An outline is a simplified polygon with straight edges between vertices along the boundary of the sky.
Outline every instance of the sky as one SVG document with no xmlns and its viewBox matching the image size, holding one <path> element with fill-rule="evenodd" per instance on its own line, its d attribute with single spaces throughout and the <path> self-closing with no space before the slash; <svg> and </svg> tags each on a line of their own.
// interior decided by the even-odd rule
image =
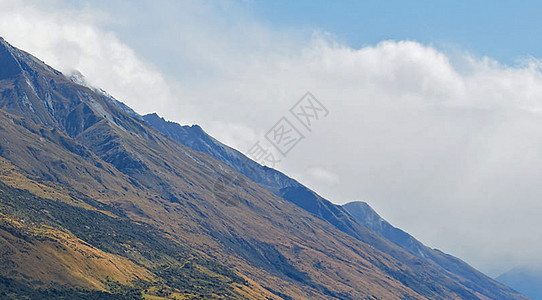
<svg viewBox="0 0 542 300">
<path fill-rule="evenodd" d="M 480 56 L 488 56 L 503 63 L 512 64 L 519 58 L 527 56 L 536 56 L 542 52 L 542 44 L 535 38 L 542 33 L 541 21 L 542 5 L 539 1 L 522 1 L 520 6 L 517 2 L 497 0 L 489 2 L 480 0 L 466 1 L 410 1 L 392 0 L 383 5 L 382 1 L 373 0 L 365 1 L 339 1 L 340 4 L 331 5 L 329 1 L 318 0 L 314 1 L 256 1 L 252 6 L 253 11 L 259 20 L 274 27 L 302 27 L 309 31 L 315 28 L 332 33 L 343 42 L 352 47 L 359 47 L 376 44 L 383 40 L 414 40 L 418 42 L 446 48 L 453 47 L 473 53 Z"/>
<path fill-rule="evenodd" d="M 12 44 L 33 54 L 66 74 L 77 70 L 84 74 L 90 84 L 102 88 L 142 114 L 156 112 L 167 119 L 184 124 L 199 124 L 217 139 L 246 153 L 258 141 L 265 143 L 265 135 L 283 117 L 290 119 L 305 137 L 284 156 L 274 152 L 281 160 L 275 167 L 305 184 L 332 202 L 340 204 L 357 200 L 366 201 L 386 219 L 430 246 L 457 256 L 491 276 L 496 276 L 516 266 L 542 264 L 539 253 L 542 246 L 542 188 L 542 80 L 541 3 L 525 1 L 520 5 L 507 1 L 387 1 L 384 7 L 381 1 L 297 1 L 110 1 L 48 0 L 44 1 L 2 0 L 0 4 L 0 35 Z M 290 110 L 308 90 L 330 112 L 315 121 L 309 131 L 294 120 Z"/>
</svg>

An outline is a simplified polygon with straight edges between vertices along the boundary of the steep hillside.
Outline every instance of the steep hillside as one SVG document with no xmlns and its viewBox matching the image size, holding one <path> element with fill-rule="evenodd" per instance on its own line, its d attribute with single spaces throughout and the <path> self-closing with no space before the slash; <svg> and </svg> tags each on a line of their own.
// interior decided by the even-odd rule
<svg viewBox="0 0 542 300">
<path fill-rule="evenodd" d="M 209 135 L 198 125 L 188 126 L 182 126 L 176 123 L 167 121 L 155 113 L 140 117 L 151 126 L 172 139 L 194 150 L 201 152 L 206 153 L 223 162 L 238 172 L 244 175 L 253 181 L 273 190 L 277 190 L 288 187 L 301 187 L 299 183 L 276 170 L 268 167 L 262 166 L 247 157 L 238 151 L 221 143 Z"/>
<path fill-rule="evenodd" d="M 203 296 L 207 298 L 260 299 L 267 293 L 254 283 L 250 283 L 228 268 L 203 254 L 186 248 L 163 236 L 162 232 L 152 227 L 129 220 L 121 211 L 90 199 L 65 197 L 56 200 L 38 197 L 25 190 L 0 183 L 0 230 L 1 252 L 0 271 L 3 282 L 10 284 L 0 290 L 14 292 L 18 297 L 32 295 L 34 299 L 48 298 L 57 299 L 61 295 L 74 300 L 89 294 L 89 299 L 114 297 L 125 300 L 128 295 L 136 298 L 143 293 L 150 295 L 184 295 Z M 9 178 L 18 178 L 11 184 L 32 189 L 38 184 L 48 191 L 48 186 L 34 182 L 20 174 Z M 70 294 L 73 288 L 79 289 L 75 295 Z M 16 169 L 11 167 L 9 173 L 15 175 Z"/>
<path fill-rule="evenodd" d="M 428 248 L 406 232 L 394 227 L 383 219 L 364 202 L 353 202 L 342 206 L 336 205 L 318 195 L 294 180 L 277 171 L 258 164 L 239 152 L 219 142 L 205 133 L 199 126 L 183 126 L 167 121 L 155 114 L 150 114 L 142 117 L 146 122 L 166 135 L 195 150 L 210 154 L 275 194 L 335 226 L 339 230 L 351 236 L 391 255 L 405 264 L 409 263 L 402 252 L 398 252 L 372 235 L 367 233 L 367 228 L 380 236 L 405 250 L 444 274 L 459 282 L 463 285 L 491 298 L 505 299 L 509 293 L 514 293 L 511 289 L 493 280 L 457 258 L 437 250 Z"/>
<path fill-rule="evenodd" d="M 393 226 L 382 218 L 365 202 L 350 202 L 343 206 L 351 215 L 376 233 L 409 252 L 418 258 L 422 259 L 449 276 L 461 282 L 466 286 L 476 287 L 477 290 L 484 294 L 490 294 L 494 291 L 507 288 L 500 283 L 493 280 L 470 266 L 466 263 L 459 259 L 450 255 L 444 253 L 436 249 L 432 249 L 424 245 L 409 234 Z"/>
<path fill-rule="evenodd" d="M 339 220 L 344 217 L 357 227 L 350 232 L 329 221 L 325 214 L 310 212 L 293 203 L 299 196 L 297 191 L 281 198 L 210 155 L 192 150 L 168 137 L 121 109 L 105 95 L 73 82 L 35 58 L 0 40 L 0 155 L 3 159 L 0 212 L 6 221 L 3 237 L 13 247 L 2 270 L 8 270 L 10 263 L 41 265 L 41 260 L 25 254 L 40 250 L 50 256 L 64 257 L 63 264 L 58 264 L 58 274 L 40 280 L 39 273 L 2 272 L 3 282 L 14 283 L 13 293 L 20 292 L 20 286 L 48 289 L 42 293 L 52 293 L 50 288 L 65 289 L 71 287 L 118 295 L 147 293 L 157 296 L 187 296 L 228 299 L 483 299 L 497 295 L 502 299 L 524 299 L 524 297 L 504 287 L 485 295 L 475 286 L 468 286 L 371 231 L 340 209 L 334 215 Z M 80 274 L 83 267 L 87 276 L 78 282 L 68 280 L 59 274 Z M 224 183 L 222 193 L 216 193 L 216 182 Z M 117 271 L 108 271 L 118 257 Z M 229 178 L 243 178 L 229 185 Z M 326 206 L 329 202 L 315 198 Z"/>
</svg>

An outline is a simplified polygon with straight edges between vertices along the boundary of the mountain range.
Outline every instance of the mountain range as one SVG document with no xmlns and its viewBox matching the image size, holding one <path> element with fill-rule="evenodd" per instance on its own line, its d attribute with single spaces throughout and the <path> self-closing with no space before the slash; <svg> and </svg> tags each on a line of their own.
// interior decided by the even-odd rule
<svg viewBox="0 0 542 300">
<path fill-rule="evenodd" d="M 342 206 L 334 204 L 285 174 L 257 163 L 208 135 L 198 126 L 183 126 L 167 121 L 155 114 L 141 116 L 104 91 L 87 85 L 80 74 L 66 76 L 35 57 L 0 39 L 0 298 L 61 299 L 256 299 L 529 299 L 510 288 L 486 276 L 459 259 L 427 247 L 382 219 L 366 203 L 352 203 Z"/>
</svg>

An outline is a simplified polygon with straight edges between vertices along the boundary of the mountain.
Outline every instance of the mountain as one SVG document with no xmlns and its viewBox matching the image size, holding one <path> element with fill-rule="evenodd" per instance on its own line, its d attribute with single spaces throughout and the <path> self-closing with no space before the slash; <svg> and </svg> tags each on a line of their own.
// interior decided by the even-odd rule
<svg viewBox="0 0 542 300">
<path fill-rule="evenodd" d="M 503 299 L 504 295 L 493 294 L 493 291 L 507 288 L 478 271 L 459 259 L 435 249 L 430 249 L 407 233 L 393 226 L 383 219 L 365 202 L 352 202 L 341 206 L 333 204 L 284 174 L 280 172 L 261 165 L 251 160 L 240 152 L 221 143 L 207 134 L 198 126 L 183 126 L 166 120 L 154 113 L 143 116 L 144 120 L 159 131 L 190 148 L 209 154 L 227 164 L 234 169 L 265 188 L 286 200 L 293 203 L 311 213 L 315 216 L 332 224 L 338 229 L 357 239 L 368 243 L 381 250 L 391 253 L 396 258 L 401 259 L 400 255 L 396 254 L 380 241 L 368 239 L 367 228 L 387 240 L 393 243 L 437 269 L 441 272 L 461 282 L 466 286 L 472 287 L 486 295 Z"/>
<path fill-rule="evenodd" d="M 199 125 L 189 126 L 183 126 L 166 120 L 155 113 L 143 116 L 142 119 L 154 128 L 178 142 L 194 150 L 208 154 L 226 164 L 236 171 L 278 196 L 292 203 L 309 212 L 316 217 L 332 224 L 338 229 L 355 238 L 376 245 L 379 241 L 372 239 L 373 234 L 368 232 L 367 228 L 350 215 L 345 209 L 323 198 L 297 181 L 274 169 L 259 164 L 238 151 L 221 143 L 209 135 Z M 386 244 L 382 247 L 386 249 Z"/>
<path fill-rule="evenodd" d="M 270 189 L 279 189 L 289 187 L 301 187 L 299 183 L 274 169 L 263 166 L 245 156 L 239 151 L 225 145 L 215 139 L 209 135 L 198 125 L 188 126 L 182 126 L 176 123 L 167 121 L 159 116 L 155 113 L 142 116 L 142 119 L 157 130 L 176 141 L 194 150 L 209 154 L 215 158 L 225 163 L 238 172 L 244 175 L 251 180 Z"/>
<path fill-rule="evenodd" d="M 536 300 L 542 299 L 542 269 L 531 266 L 524 266 L 522 267 L 518 267 L 504 273 L 496 278 L 496 280 L 511 287 L 520 292 Z"/>
<path fill-rule="evenodd" d="M 478 290 L 482 290 L 486 292 L 501 288 L 502 285 L 496 282 L 459 259 L 450 255 L 444 253 L 436 249 L 432 249 L 424 245 L 409 234 L 393 226 L 381 217 L 365 202 L 357 201 L 348 203 L 343 206 L 352 216 L 361 222 L 367 227 L 382 237 L 388 240 L 417 257 L 432 265 L 447 275 L 460 281 L 469 286 L 476 286 Z M 512 284 L 508 286 L 514 287 Z"/>
<path fill-rule="evenodd" d="M 334 205 L 300 184 L 271 169 L 263 169 L 241 158 L 236 168 L 208 153 L 188 147 L 184 143 L 206 147 L 202 140 L 179 142 L 157 130 L 104 92 L 78 84 L 38 59 L 0 40 L 0 298 L 61 299 L 138 299 L 143 296 L 155 299 L 174 298 L 203 299 L 528 299 L 500 284 L 491 292 L 452 277 L 370 230 L 340 207 Z M 238 172 L 237 168 L 253 168 L 261 179 L 256 181 Z M 221 150 L 233 159 L 237 154 L 226 147 Z"/>
<path fill-rule="evenodd" d="M 376 233 L 392 242 L 416 256 L 422 258 L 426 258 L 432 256 L 433 250 L 426 247 L 409 234 L 391 225 L 385 220 L 365 202 L 357 201 L 344 204 L 343 206 L 355 219 L 360 221 L 367 227 Z"/>
</svg>

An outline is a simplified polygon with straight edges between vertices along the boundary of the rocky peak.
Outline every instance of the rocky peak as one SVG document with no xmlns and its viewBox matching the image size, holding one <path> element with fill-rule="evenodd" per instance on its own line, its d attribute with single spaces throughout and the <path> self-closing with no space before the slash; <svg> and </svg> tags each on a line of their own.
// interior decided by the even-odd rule
<svg viewBox="0 0 542 300">
<path fill-rule="evenodd" d="M 12 52 L 13 48 L 4 39 L 0 37 L 0 80 L 8 79 L 13 78 L 22 73 L 22 69 L 18 61 Z"/>
</svg>

